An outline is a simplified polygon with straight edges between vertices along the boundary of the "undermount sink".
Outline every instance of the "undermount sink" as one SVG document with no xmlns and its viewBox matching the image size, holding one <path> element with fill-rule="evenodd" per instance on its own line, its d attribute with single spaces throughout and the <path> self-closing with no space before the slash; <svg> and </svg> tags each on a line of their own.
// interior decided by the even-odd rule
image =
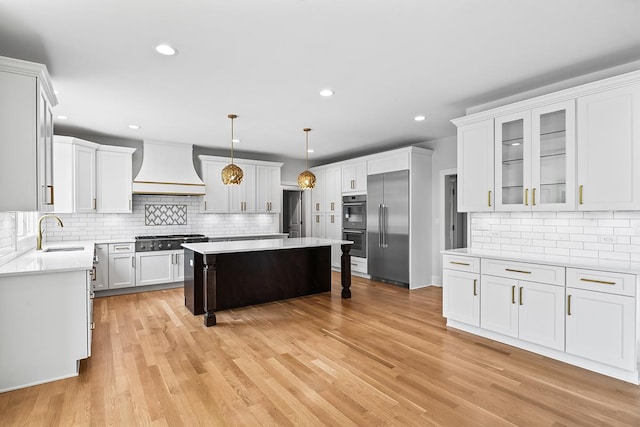
<svg viewBox="0 0 640 427">
<path fill-rule="evenodd" d="M 77 251 L 81 251 L 85 249 L 85 248 L 80 246 L 76 247 L 72 247 L 48 247 L 44 249 L 43 248 L 43 252 L 64 252 Z"/>
</svg>

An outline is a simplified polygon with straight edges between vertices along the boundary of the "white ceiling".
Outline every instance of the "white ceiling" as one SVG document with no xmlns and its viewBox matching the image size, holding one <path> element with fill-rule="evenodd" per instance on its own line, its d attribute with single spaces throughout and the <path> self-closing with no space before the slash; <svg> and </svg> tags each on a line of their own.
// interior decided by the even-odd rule
<svg viewBox="0 0 640 427">
<path fill-rule="evenodd" d="M 564 79 L 640 59 L 640 0 L 233 0 L 0 0 L 0 55 L 47 64 L 60 102 L 54 114 L 69 116 L 66 122 L 57 121 L 58 129 L 100 133 L 126 138 L 174 141 L 227 149 L 230 139 L 229 113 L 239 114 L 235 123 L 238 150 L 274 154 L 292 159 L 304 157 L 304 127 L 310 127 L 311 160 L 331 159 L 405 145 L 454 134 L 450 119 L 463 115 L 465 108 Z M 159 56 L 152 48 L 160 42 L 170 43 L 180 51 L 176 57 Z M 320 98 L 318 91 L 329 87 L 336 92 L 332 98 Z M 415 123 L 414 115 L 425 114 L 428 120 Z M 142 128 L 134 132 L 126 126 L 138 123 Z"/>
</svg>

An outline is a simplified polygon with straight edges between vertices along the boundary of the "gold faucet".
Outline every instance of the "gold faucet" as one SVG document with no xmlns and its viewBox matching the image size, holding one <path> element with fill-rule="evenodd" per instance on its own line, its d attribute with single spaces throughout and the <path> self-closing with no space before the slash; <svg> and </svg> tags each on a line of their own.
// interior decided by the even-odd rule
<svg viewBox="0 0 640 427">
<path fill-rule="evenodd" d="M 37 225 L 37 241 L 36 250 L 42 250 L 42 225 L 41 225 L 43 220 L 48 217 L 55 218 L 57 221 L 60 227 L 64 227 L 64 226 L 61 219 L 57 216 L 52 214 L 46 214 L 39 218 Z"/>
</svg>

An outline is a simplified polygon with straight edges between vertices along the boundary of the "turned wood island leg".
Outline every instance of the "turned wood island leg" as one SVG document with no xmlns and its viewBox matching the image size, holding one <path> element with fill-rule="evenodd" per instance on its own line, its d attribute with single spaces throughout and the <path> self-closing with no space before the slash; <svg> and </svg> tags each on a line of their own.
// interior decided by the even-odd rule
<svg viewBox="0 0 640 427">
<path fill-rule="evenodd" d="M 216 316 L 215 311 L 217 307 L 217 303 L 216 299 L 217 293 L 217 283 L 216 260 L 216 255 L 208 255 L 204 257 L 203 275 L 204 305 L 205 314 L 204 317 L 204 325 L 208 327 L 216 324 Z"/>
<path fill-rule="evenodd" d="M 351 292 L 350 288 L 351 284 L 351 258 L 350 254 L 351 244 L 340 245 L 342 250 L 341 263 L 341 277 L 342 293 L 341 295 L 343 299 L 351 298 Z"/>
</svg>

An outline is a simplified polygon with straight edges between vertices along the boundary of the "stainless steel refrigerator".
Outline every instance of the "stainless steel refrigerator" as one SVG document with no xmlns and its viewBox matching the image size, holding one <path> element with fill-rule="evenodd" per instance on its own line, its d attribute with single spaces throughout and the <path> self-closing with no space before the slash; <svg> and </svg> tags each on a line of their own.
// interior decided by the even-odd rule
<svg viewBox="0 0 640 427">
<path fill-rule="evenodd" d="M 373 278 L 408 287 L 409 281 L 409 170 L 367 176 L 367 230 L 368 252 L 368 272 Z"/>
</svg>

